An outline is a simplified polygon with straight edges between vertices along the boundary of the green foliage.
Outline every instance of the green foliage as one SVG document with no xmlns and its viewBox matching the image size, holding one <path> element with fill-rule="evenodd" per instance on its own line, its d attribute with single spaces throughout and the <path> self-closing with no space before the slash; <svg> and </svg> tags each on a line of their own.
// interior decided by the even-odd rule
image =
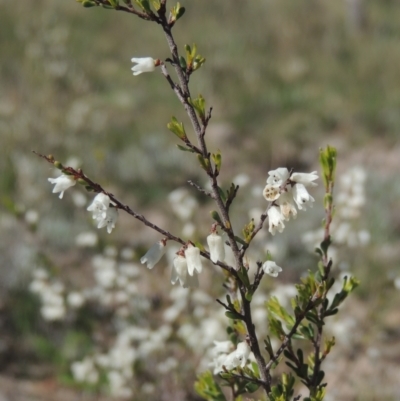
<svg viewBox="0 0 400 401">
<path fill-rule="evenodd" d="M 185 45 L 186 59 L 186 63 L 187 69 L 189 73 L 198 69 L 205 63 L 206 59 L 202 56 L 198 54 L 197 53 L 197 48 L 196 44 L 193 44 L 192 48 L 190 45 Z M 203 100 L 199 101 L 202 102 L 204 107 L 204 105 Z M 199 106 L 201 107 L 201 103 Z"/>
<path fill-rule="evenodd" d="M 252 220 L 246 225 L 245 226 L 242 231 L 244 238 L 244 239 L 247 244 L 251 240 L 253 232 L 255 228 L 254 219 L 250 219 Z"/>
<path fill-rule="evenodd" d="M 208 401 L 227 401 L 221 389 L 215 380 L 211 372 L 207 371 L 198 376 L 197 380 L 194 386 L 196 393 Z"/>
<path fill-rule="evenodd" d="M 279 301 L 276 297 L 272 297 L 267 301 L 266 306 L 269 313 L 269 316 L 273 316 L 282 319 L 283 322 L 285 322 L 286 326 L 290 331 L 294 325 L 295 321 L 295 318 L 288 313 L 284 307 L 280 305 Z"/>
<path fill-rule="evenodd" d="M 201 93 L 198 98 L 190 99 L 189 97 L 188 101 L 194 108 L 196 110 L 197 114 L 202 121 L 205 121 L 205 100 L 202 96 Z M 187 67 L 186 61 L 185 60 L 186 69 Z"/>
<path fill-rule="evenodd" d="M 185 141 L 187 138 L 183 123 L 178 121 L 175 117 L 172 117 L 171 121 L 167 124 L 167 128 L 172 132 L 180 139 Z"/>
<path fill-rule="evenodd" d="M 322 170 L 322 177 L 324 181 L 325 187 L 327 188 L 330 182 L 334 182 L 335 177 L 337 154 L 336 148 L 332 147 L 328 145 L 325 149 L 320 149 L 320 163 Z M 326 195 L 331 195 L 330 193 Z"/>
<path fill-rule="evenodd" d="M 215 169 L 216 175 L 218 175 L 221 168 L 222 160 L 222 156 L 220 151 L 216 151 L 218 152 L 212 154 L 212 159 L 215 165 Z M 225 196 L 223 195 L 223 201 Z M 223 194 L 223 191 L 221 191 L 222 193 Z"/>
<path fill-rule="evenodd" d="M 185 11 L 185 7 L 182 7 L 178 1 L 177 3 L 171 10 L 169 18 L 169 23 L 171 26 L 184 15 Z"/>
<path fill-rule="evenodd" d="M 293 393 L 294 395 L 294 390 L 295 378 L 290 374 L 283 373 L 280 380 L 277 385 L 273 386 L 269 397 L 271 401 L 292 401 Z"/>
</svg>

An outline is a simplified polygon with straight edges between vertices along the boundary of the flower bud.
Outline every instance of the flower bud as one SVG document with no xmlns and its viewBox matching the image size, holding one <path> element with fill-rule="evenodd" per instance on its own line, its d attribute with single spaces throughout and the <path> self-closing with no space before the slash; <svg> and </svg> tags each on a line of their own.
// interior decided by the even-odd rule
<svg viewBox="0 0 400 401">
<path fill-rule="evenodd" d="M 190 243 L 185 251 L 186 262 L 187 261 L 188 272 L 190 276 L 193 276 L 194 272 L 201 273 L 202 269 L 202 263 L 200 257 L 200 249 L 196 247 L 191 244 Z"/>
<path fill-rule="evenodd" d="M 207 238 L 207 243 L 209 247 L 210 254 L 210 258 L 214 263 L 218 261 L 224 262 L 225 256 L 225 251 L 223 241 L 221 236 L 215 233 L 211 233 Z"/>
<path fill-rule="evenodd" d="M 161 240 L 154 244 L 140 260 L 142 264 L 146 264 L 148 269 L 152 269 L 159 261 L 166 251 L 166 242 L 165 240 Z"/>
</svg>

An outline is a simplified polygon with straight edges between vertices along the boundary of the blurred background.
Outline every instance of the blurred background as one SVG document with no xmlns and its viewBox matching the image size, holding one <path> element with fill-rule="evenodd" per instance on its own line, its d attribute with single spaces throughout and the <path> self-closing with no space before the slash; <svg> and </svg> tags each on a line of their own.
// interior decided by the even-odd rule
<svg viewBox="0 0 400 401">
<path fill-rule="evenodd" d="M 205 242 L 211 223 L 209 201 L 187 184 L 189 179 L 206 186 L 206 180 L 192 154 L 176 149 L 176 137 L 165 128 L 172 115 L 184 122 L 191 136 L 190 124 L 178 101 L 159 72 L 132 77 L 130 57 L 168 58 L 167 44 L 159 27 L 121 12 L 96 8 L 86 9 L 74 1 L 42 0 L 31 2 L 0 0 L 0 167 L 0 400 L 109 400 L 114 399 L 197 400 L 193 388 L 196 372 L 207 369 L 213 340 L 227 340 L 225 319 L 214 299 L 222 294 L 223 276 L 210 265 L 200 279 L 200 289 L 189 291 L 170 286 L 170 267 L 174 249 L 150 272 L 138 260 L 159 237 L 122 212 L 112 235 L 96 229 L 86 208 L 93 196 L 77 186 L 67 191 L 62 201 L 52 194 L 48 178 L 59 174 L 31 151 L 53 155 L 64 164 L 83 168 L 85 173 L 148 219 L 183 237 Z M 238 232 L 250 218 L 259 216 L 266 204 L 261 194 L 269 170 L 284 166 L 306 172 L 318 170 L 318 149 L 329 144 L 338 148 L 337 214 L 334 229 L 335 276 L 354 274 L 362 283 L 327 329 L 338 342 L 327 362 L 328 400 L 400 400 L 400 359 L 400 181 L 398 177 L 400 165 L 400 7 L 396 0 L 287 1 L 271 0 L 249 2 L 212 0 L 192 2 L 181 0 L 188 11 L 173 29 L 178 45 L 197 43 L 199 53 L 207 58 L 206 65 L 192 76 L 192 95 L 202 94 L 214 112 L 207 134 L 210 151 L 223 151 L 222 186 L 227 189 L 232 181 L 242 186 L 232 211 Z M 273 291 L 283 302 L 293 296 L 290 289 L 307 269 L 315 270 L 317 260 L 312 251 L 323 216 L 321 184 L 313 192 L 317 205 L 289 223 L 283 234 L 271 238 L 266 228 L 251 250 L 248 264 L 265 259 L 268 248 L 284 271 L 278 279 L 266 278 L 255 306 L 260 334 L 266 329 L 264 301 Z"/>
</svg>

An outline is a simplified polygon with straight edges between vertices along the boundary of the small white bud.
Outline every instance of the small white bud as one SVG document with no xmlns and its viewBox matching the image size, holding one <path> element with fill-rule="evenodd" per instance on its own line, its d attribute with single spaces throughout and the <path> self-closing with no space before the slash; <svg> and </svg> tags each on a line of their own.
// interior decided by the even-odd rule
<svg viewBox="0 0 400 401">
<path fill-rule="evenodd" d="M 165 254 L 166 250 L 166 240 L 162 240 L 155 243 L 140 260 L 142 264 L 146 264 L 148 269 L 152 269 L 160 260 L 163 255 Z"/>
<path fill-rule="evenodd" d="M 213 232 L 207 238 L 207 243 L 209 247 L 210 253 L 210 257 L 212 261 L 214 263 L 218 261 L 224 262 L 225 258 L 225 253 L 224 244 L 221 236 Z"/>
<path fill-rule="evenodd" d="M 190 243 L 185 251 L 185 255 L 187 263 L 188 268 L 188 272 L 190 276 L 193 276 L 194 272 L 201 273 L 202 269 L 202 263 L 200 257 L 200 249 L 196 247 L 191 244 Z"/>
</svg>

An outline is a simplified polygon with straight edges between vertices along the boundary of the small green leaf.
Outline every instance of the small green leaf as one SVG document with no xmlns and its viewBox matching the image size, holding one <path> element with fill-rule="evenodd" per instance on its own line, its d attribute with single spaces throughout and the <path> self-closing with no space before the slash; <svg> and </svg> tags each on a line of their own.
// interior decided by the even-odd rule
<svg viewBox="0 0 400 401">
<path fill-rule="evenodd" d="M 191 152 L 189 153 L 194 153 L 194 150 L 180 145 L 179 144 L 175 145 L 182 151 Z"/>
<path fill-rule="evenodd" d="M 181 68 L 185 70 L 186 70 L 187 66 L 185 58 L 182 56 L 180 56 L 179 59 Z"/>
<path fill-rule="evenodd" d="M 204 158 L 202 155 L 198 154 L 197 153 L 197 157 L 199 161 L 202 168 L 207 172 L 208 172 L 210 167 L 210 163 L 208 159 Z"/>
<path fill-rule="evenodd" d="M 172 132 L 179 138 L 184 141 L 187 140 L 187 136 L 185 131 L 183 123 L 178 121 L 175 117 L 172 117 L 170 122 L 167 124 L 167 128 Z"/>
<path fill-rule="evenodd" d="M 226 311 L 224 315 L 230 319 L 237 320 L 242 320 L 242 316 L 237 313 L 230 311 Z"/>
<path fill-rule="evenodd" d="M 83 7 L 88 8 L 93 7 L 97 5 L 94 1 L 86 0 L 82 2 Z"/>
<path fill-rule="evenodd" d="M 238 242 L 243 245 L 247 245 L 246 241 L 245 241 L 241 238 L 237 236 L 233 237 L 235 238 L 236 242 Z"/>
<path fill-rule="evenodd" d="M 216 211 L 211 211 L 210 213 L 212 218 L 222 226 L 224 226 L 224 225 L 221 218 L 220 217 L 218 212 Z"/>
<path fill-rule="evenodd" d="M 250 283 L 247 270 L 244 266 L 240 266 L 242 267 L 237 271 L 239 278 L 245 287 L 248 289 L 250 288 Z"/>
</svg>

